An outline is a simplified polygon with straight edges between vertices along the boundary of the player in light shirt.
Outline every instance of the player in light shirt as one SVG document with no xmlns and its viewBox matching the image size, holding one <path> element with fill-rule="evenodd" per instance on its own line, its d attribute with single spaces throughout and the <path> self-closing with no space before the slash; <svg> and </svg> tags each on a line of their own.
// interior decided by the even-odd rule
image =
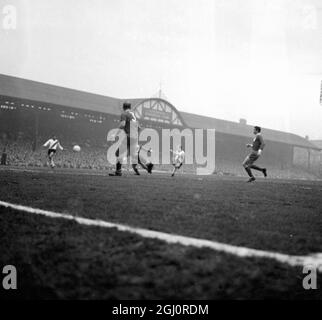
<svg viewBox="0 0 322 320">
<path fill-rule="evenodd" d="M 185 157 L 185 153 L 182 148 L 182 146 L 179 146 L 178 150 L 174 152 L 173 151 L 174 157 L 174 162 L 173 164 L 174 168 L 171 176 L 173 177 L 175 175 L 176 171 L 180 169 L 182 167 Z"/>
<path fill-rule="evenodd" d="M 56 136 L 54 136 L 46 142 L 43 146 L 46 147 L 48 147 L 48 154 L 47 152 L 48 158 L 48 165 L 52 166 L 50 167 L 52 168 L 56 167 L 55 166 L 53 159 L 58 147 L 61 150 L 63 150 L 63 148 L 60 143 Z"/>
</svg>

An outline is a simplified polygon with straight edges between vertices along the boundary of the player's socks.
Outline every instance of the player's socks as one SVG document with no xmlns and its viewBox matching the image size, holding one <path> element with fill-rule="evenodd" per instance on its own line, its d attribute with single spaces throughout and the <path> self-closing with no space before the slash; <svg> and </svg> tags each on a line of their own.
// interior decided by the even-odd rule
<svg viewBox="0 0 322 320">
<path fill-rule="evenodd" d="M 152 174 L 152 170 L 154 165 L 152 163 L 148 163 L 150 164 L 147 164 L 147 170 L 149 174 Z"/>
<path fill-rule="evenodd" d="M 267 177 L 267 170 L 265 167 L 262 172 L 263 172 L 264 177 Z"/>
<path fill-rule="evenodd" d="M 250 178 L 254 177 L 253 176 L 251 171 L 249 167 L 246 167 L 245 170 Z"/>
<path fill-rule="evenodd" d="M 116 169 L 115 173 L 111 174 L 108 175 L 110 176 L 122 176 L 122 164 L 119 162 L 117 162 L 116 165 Z"/>
<path fill-rule="evenodd" d="M 138 172 L 137 165 L 135 164 L 133 164 L 132 167 L 136 175 L 140 175 L 139 170 Z"/>
</svg>

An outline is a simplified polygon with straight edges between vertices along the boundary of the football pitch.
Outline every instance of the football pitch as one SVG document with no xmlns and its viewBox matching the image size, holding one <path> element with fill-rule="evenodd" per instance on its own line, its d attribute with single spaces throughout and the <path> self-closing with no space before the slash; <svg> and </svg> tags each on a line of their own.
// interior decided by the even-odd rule
<svg viewBox="0 0 322 320">
<path fill-rule="evenodd" d="M 137 176 L 127 173 L 120 177 L 109 177 L 107 173 L 73 170 L 9 170 L 0 169 L 0 201 L 13 206 L 0 205 L 0 267 L 9 264 L 16 266 L 18 274 L 18 291 L 9 294 L 17 298 L 68 299 L 314 299 L 322 298 L 322 181 L 310 181 L 259 179 L 253 184 L 244 183 L 248 178 L 221 177 L 179 174 L 173 178 L 169 174 L 159 173 Z M 318 290 L 304 290 L 303 285 L 305 261 L 296 265 L 289 262 L 296 256 L 312 257 L 321 264 L 317 274 Z M 47 210 L 37 215 L 37 209 Z"/>
</svg>

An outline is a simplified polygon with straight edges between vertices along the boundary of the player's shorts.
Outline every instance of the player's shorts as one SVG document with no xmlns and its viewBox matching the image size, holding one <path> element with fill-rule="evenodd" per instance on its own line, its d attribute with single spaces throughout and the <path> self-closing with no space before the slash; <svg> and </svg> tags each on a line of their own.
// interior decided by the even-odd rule
<svg viewBox="0 0 322 320">
<path fill-rule="evenodd" d="M 54 155 L 56 152 L 56 150 L 54 149 L 49 149 L 48 152 L 48 156 Z"/>
<path fill-rule="evenodd" d="M 249 154 L 245 159 L 243 163 L 244 168 L 245 167 L 248 167 L 252 165 L 257 159 L 258 161 L 259 155 L 253 152 Z"/>
<path fill-rule="evenodd" d="M 183 163 L 181 162 L 175 162 L 177 163 L 173 163 L 173 166 L 178 169 L 180 169 L 182 167 Z"/>
</svg>

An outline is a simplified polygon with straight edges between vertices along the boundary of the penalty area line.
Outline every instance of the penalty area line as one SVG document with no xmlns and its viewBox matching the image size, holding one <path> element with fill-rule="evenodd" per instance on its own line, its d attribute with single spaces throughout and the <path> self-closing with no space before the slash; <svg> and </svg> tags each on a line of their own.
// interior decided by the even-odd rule
<svg viewBox="0 0 322 320">
<path fill-rule="evenodd" d="M 273 252 L 231 245 L 214 241 L 189 237 L 140 228 L 132 227 L 127 225 L 99 220 L 77 217 L 72 215 L 34 208 L 26 206 L 0 201 L 0 207 L 9 208 L 18 211 L 40 215 L 52 218 L 57 218 L 76 221 L 79 225 L 93 226 L 105 228 L 115 228 L 120 231 L 127 232 L 138 235 L 144 238 L 160 240 L 170 244 L 179 244 L 199 248 L 209 248 L 219 252 L 222 252 L 244 258 L 264 258 L 274 260 L 281 263 L 296 267 L 313 266 L 320 272 L 322 272 L 322 254 L 316 254 L 304 256 L 297 256 Z"/>
</svg>

